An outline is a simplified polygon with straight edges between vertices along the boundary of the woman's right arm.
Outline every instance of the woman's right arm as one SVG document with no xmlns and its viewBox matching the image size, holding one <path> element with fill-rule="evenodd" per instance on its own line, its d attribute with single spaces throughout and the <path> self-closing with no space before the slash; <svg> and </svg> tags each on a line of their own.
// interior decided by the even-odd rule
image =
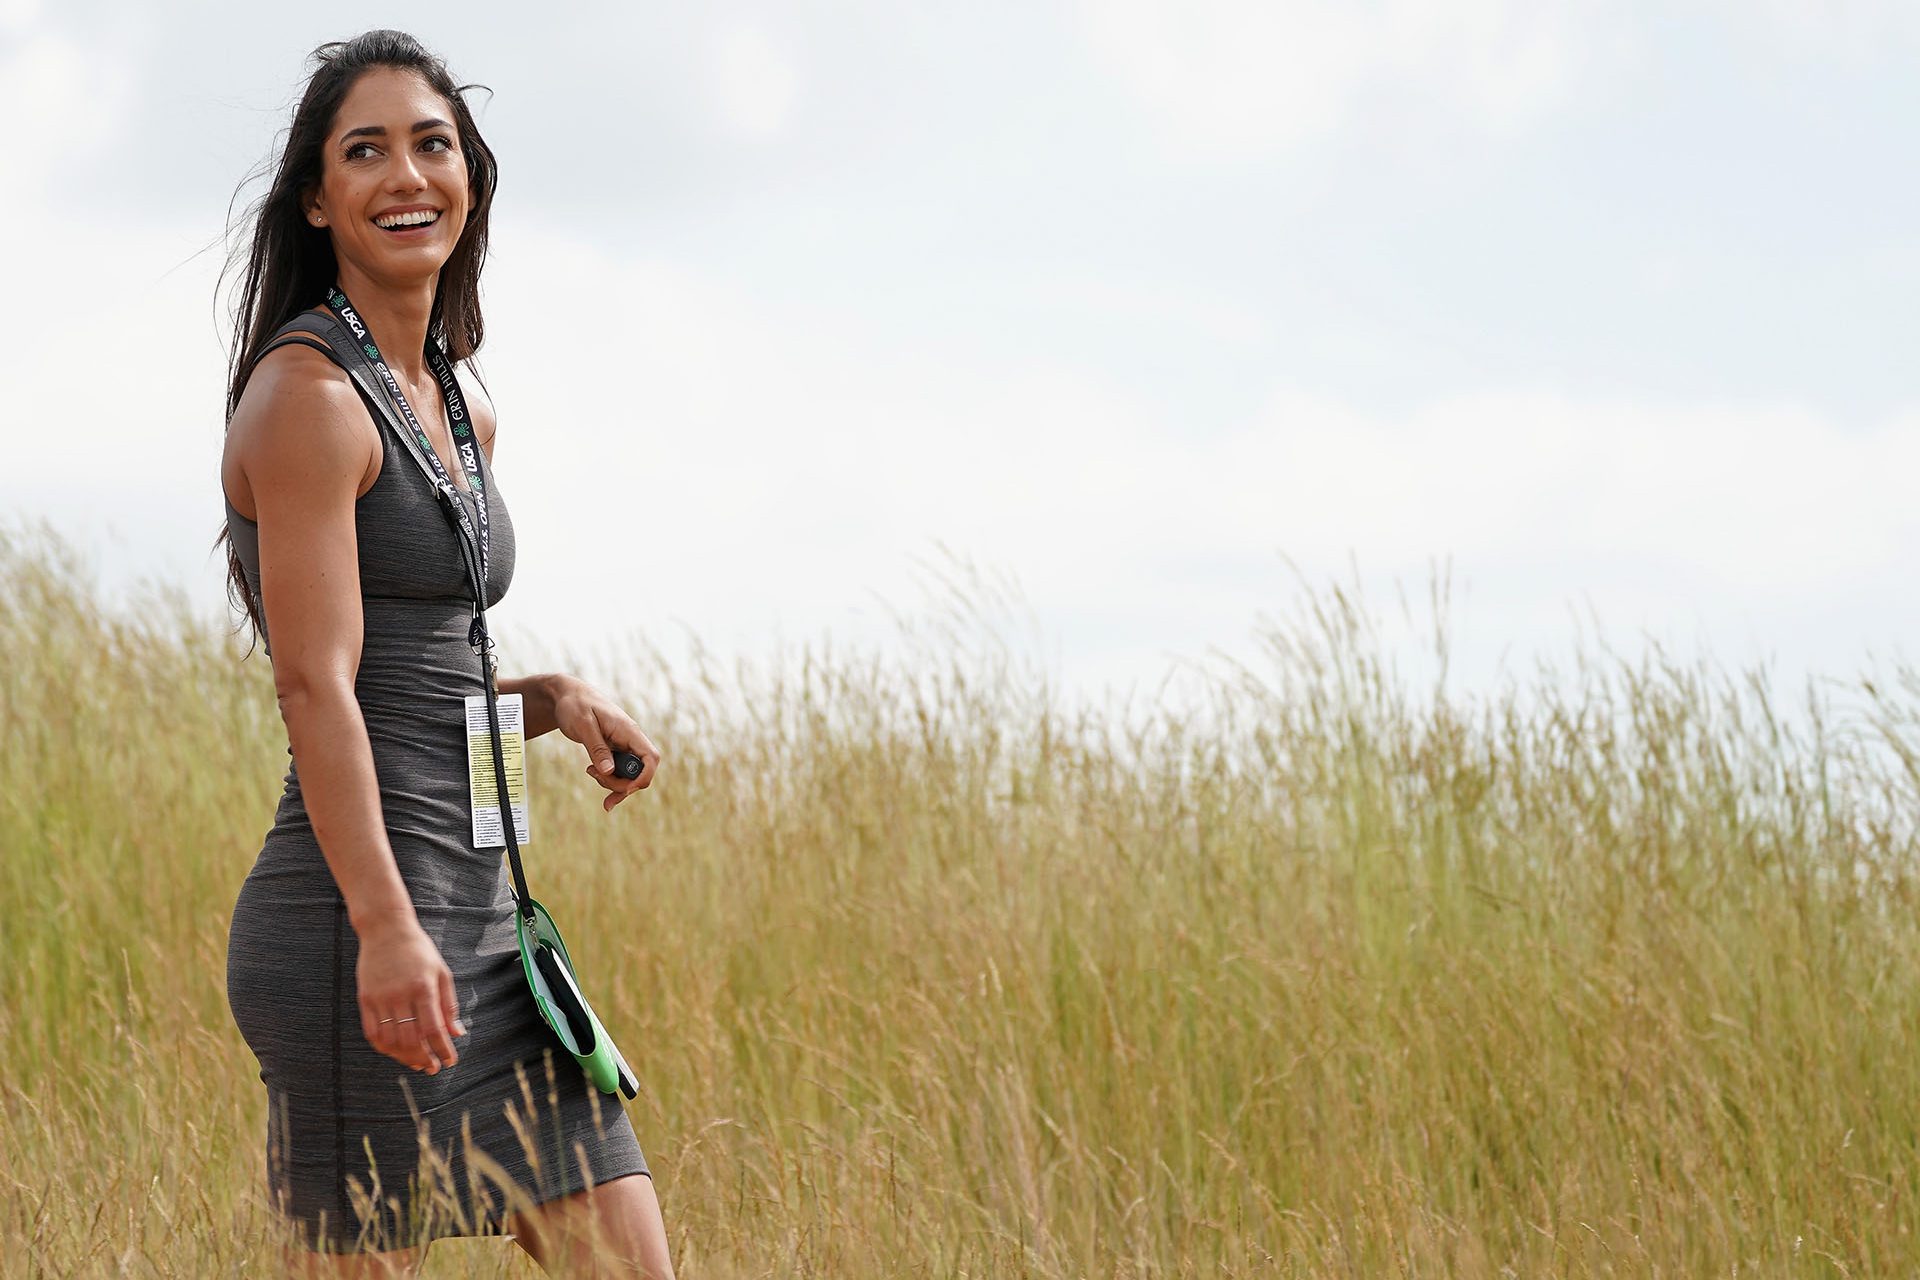
<svg viewBox="0 0 1920 1280">
<path fill-rule="evenodd" d="M 450 1040 L 459 1030 L 451 973 L 420 925 L 387 838 L 371 746 L 354 688 L 363 637 L 355 516 L 356 498 L 379 438 L 346 376 L 318 353 L 294 346 L 261 360 L 235 416 L 252 408 L 237 447 L 256 510 L 262 603 L 270 636 L 275 687 L 310 822 L 360 942 L 359 999 L 363 1030 L 375 1048 L 430 1074 L 458 1059 Z"/>
</svg>

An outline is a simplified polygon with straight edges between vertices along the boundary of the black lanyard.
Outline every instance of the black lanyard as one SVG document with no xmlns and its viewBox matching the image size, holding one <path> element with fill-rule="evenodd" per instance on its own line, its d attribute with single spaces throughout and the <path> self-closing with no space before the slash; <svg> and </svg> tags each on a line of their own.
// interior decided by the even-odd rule
<svg viewBox="0 0 1920 1280">
<path fill-rule="evenodd" d="M 457 523 L 476 613 L 469 632 L 469 643 L 482 657 L 482 676 L 486 697 L 498 804 L 515 891 L 516 907 L 529 922 L 533 919 L 534 907 L 523 873 L 505 768 L 494 681 L 495 666 L 485 620 L 488 553 L 488 511 L 478 449 L 450 361 L 430 339 L 424 353 L 442 389 L 455 448 L 474 494 L 478 522 L 477 530 L 438 456 L 366 326 L 338 285 L 329 290 L 327 302 L 348 327 L 410 428 L 417 449 L 409 449 L 433 482 L 444 507 Z M 390 414 L 386 415 L 389 426 L 396 426 Z"/>
<path fill-rule="evenodd" d="M 477 448 L 453 367 L 439 347 L 429 339 L 425 349 L 426 359 L 441 387 L 455 450 L 462 462 L 477 515 L 477 530 L 430 440 L 365 325 L 342 290 L 337 285 L 329 291 L 327 302 L 352 331 L 416 438 L 442 498 L 468 541 L 478 552 L 477 576 L 472 563 L 468 565 L 477 616 L 469 638 L 476 649 L 483 645 L 485 597 L 489 557 L 488 503 Z"/>
</svg>

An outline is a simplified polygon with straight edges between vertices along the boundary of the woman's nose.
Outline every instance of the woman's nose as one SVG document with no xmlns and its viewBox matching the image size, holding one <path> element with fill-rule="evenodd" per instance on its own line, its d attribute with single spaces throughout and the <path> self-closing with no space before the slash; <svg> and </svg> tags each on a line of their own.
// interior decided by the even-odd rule
<svg viewBox="0 0 1920 1280">
<path fill-rule="evenodd" d="M 418 163 L 410 150 L 402 150 L 396 154 L 394 162 L 390 169 L 389 184 L 397 190 L 414 190 L 424 187 L 425 183 Z"/>
</svg>

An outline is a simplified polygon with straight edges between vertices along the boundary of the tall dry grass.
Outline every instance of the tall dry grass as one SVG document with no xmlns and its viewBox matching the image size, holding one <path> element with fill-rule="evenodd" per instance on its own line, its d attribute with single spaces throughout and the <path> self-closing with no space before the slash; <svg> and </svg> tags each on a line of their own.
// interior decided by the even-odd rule
<svg viewBox="0 0 1920 1280">
<path fill-rule="evenodd" d="M 1920 781 L 1920 678 L 1907 668 L 1784 708 L 1763 675 L 1600 650 L 1473 700 L 1395 674 L 1360 601 L 1330 587 L 1267 626 L 1257 667 L 1211 664 L 1208 710 L 1134 724 L 1066 701 L 996 645 L 921 635 L 900 663 L 818 646 L 785 665 L 667 668 L 649 645 L 623 655 L 630 706 L 668 754 L 658 785 L 604 819 L 565 744 L 534 744 L 540 839 L 528 859 L 645 1084 L 630 1113 L 653 1167 L 683 1276 L 1893 1276 L 1919 1271 L 1920 1013 L 1913 820 Z M 1 1272 L 7 1275 L 271 1275 L 275 1226 L 261 1207 L 264 1094 L 225 1004 L 223 949 L 230 905 L 269 821 L 286 748 L 267 669 L 173 590 L 110 608 L 70 549 L 44 530 L 0 531 L 0 938 Z M 427 1275 L 528 1275 L 535 1269 L 499 1240 L 435 1244 Z"/>
</svg>

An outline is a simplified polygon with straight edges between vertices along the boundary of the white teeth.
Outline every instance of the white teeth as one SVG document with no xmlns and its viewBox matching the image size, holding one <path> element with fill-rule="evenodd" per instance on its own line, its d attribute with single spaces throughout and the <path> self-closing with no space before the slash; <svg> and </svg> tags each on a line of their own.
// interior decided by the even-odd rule
<svg viewBox="0 0 1920 1280">
<path fill-rule="evenodd" d="M 374 219 L 377 225 L 385 229 L 426 224 L 436 221 L 439 215 L 437 211 L 417 211 Z"/>
</svg>

